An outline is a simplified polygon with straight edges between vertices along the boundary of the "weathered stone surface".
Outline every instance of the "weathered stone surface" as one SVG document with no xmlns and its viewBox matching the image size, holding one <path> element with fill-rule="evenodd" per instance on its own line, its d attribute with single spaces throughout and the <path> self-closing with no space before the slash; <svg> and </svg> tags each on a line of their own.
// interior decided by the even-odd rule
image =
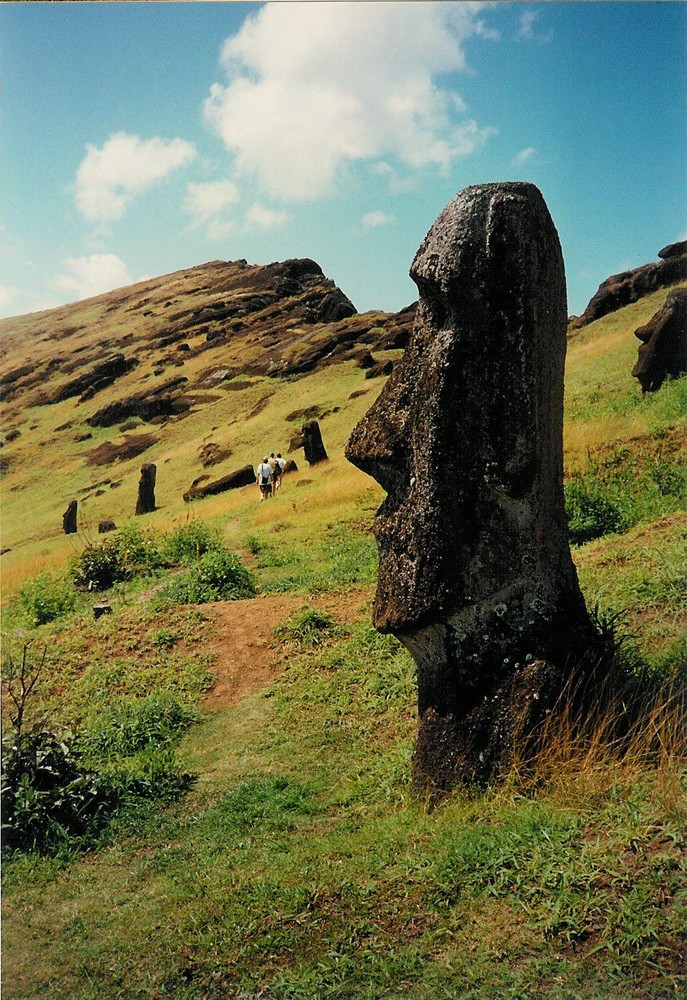
<svg viewBox="0 0 687 1000">
<path fill-rule="evenodd" d="M 302 428 L 302 438 L 305 458 L 309 465 L 314 465 L 322 461 L 327 460 L 328 456 L 323 443 L 319 424 L 317 420 L 310 420 L 305 423 Z"/>
<path fill-rule="evenodd" d="M 390 375 L 394 367 L 394 363 L 391 359 L 386 361 L 378 361 L 366 372 L 365 379 L 371 379 Z"/>
<path fill-rule="evenodd" d="M 666 259 L 674 257 L 678 257 L 687 254 L 687 241 L 680 241 L 668 245 L 660 250 L 658 253 L 658 257 L 662 259 Z"/>
<path fill-rule="evenodd" d="M 103 519 L 99 521 L 98 528 L 98 533 L 101 534 L 107 533 L 116 530 L 116 523 L 111 519 Z"/>
<path fill-rule="evenodd" d="M 297 463 L 293 460 L 287 460 L 284 470 L 284 474 L 298 471 Z"/>
<path fill-rule="evenodd" d="M 437 219 L 416 255 L 410 272 L 421 293 L 413 333 L 404 356 L 375 403 L 354 430 L 345 453 L 351 462 L 375 478 L 389 494 L 374 520 L 380 563 L 373 618 L 376 628 L 397 635 L 418 663 L 418 733 L 413 766 L 416 788 L 439 793 L 459 783 L 483 782 L 506 766 L 513 742 L 535 726 L 560 691 L 567 671 L 595 645 L 595 635 L 582 598 L 569 550 L 563 495 L 562 430 L 566 313 L 565 275 L 558 236 L 542 196 L 533 185 L 512 182 L 468 188 L 453 199 Z"/>
<path fill-rule="evenodd" d="M 639 380 L 643 392 L 652 392 L 659 389 L 666 377 L 677 377 L 687 372 L 687 288 L 681 288 L 671 292 L 663 306 L 646 325 L 637 329 L 634 335 L 643 342 L 638 351 L 638 359 L 631 374 Z"/>
<path fill-rule="evenodd" d="M 156 473 L 156 465 L 151 463 L 146 463 L 141 468 L 141 472 L 138 487 L 138 494 L 135 512 L 136 515 L 141 515 L 152 512 L 156 509 L 155 495 Z"/>
<path fill-rule="evenodd" d="M 687 254 L 669 256 L 665 259 L 610 277 L 601 284 L 582 315 L 573 319 L 570 325 L 572 330 L 578 329 L 611 312 L 621 308 L 660 288 L 665 287 L 687 278 Z M 674 244 L 678 249 L 681 244 Z"/>
<path fill-rule="evenodd" d="M 189 502 L 209 495 L 213 495 L 245 486 L 255 484 L 256 475 L 252 465 L 246 465 L 240 469 L 216 480 L 205 482 L 202 486 L 197 479 L 183 496 L 184 501 Z"/>
<path fill-rule="evenodd" d="M 69 503 L 67 508 L 63 515 L 63 529 L 65 534 L 77 533 L 77 518 L 78 502 L 72 499 Z"/>
<path fill-rule="evenodd" d="M 121 353 L 117 353 L 96 365 L 92 370 L 81 375 L 60 387 L 48 401 L 55 403 L 74 396 L 80 396 L 82 400 L 89 398 L 97 392 L 110 385 L 118 378 L 132 370 L 140 362 L 135 358 L 127 358 Z"/>
<path fill-rule="evenodd" d="M 100 409 L 85 421 L 91 426 L 113 426 L 133 417 L 137 417 L 147 422 L 151 422 L 159 417 L 166 417 L 186 412 L 189 408 L 189 403 L 184 399 L 180 387 L 189 381 L 186 377 L 180 376 L 145 392 L 136 394 L 111 403 Z"/>
</svg>

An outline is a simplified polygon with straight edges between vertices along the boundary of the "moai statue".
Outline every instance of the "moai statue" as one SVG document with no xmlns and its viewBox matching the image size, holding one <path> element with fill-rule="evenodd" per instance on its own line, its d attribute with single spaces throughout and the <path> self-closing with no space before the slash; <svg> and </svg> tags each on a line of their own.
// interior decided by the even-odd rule
<svg viewBox="0 0 687 1000">
<path fill-rule="evenodd" d="M 321 433 L 318 421 L 312 420 L 306 422 L 302 428 L 302 436 L 305 459 L 311 466 L 327 459 L 328 456 L 322 441 Z"/>
<path fill-rule="evenodd" d="M 403 359 L 373 406 L 354 429 L 346 450 L 348 460 L 375 478 L 388 494 L 374 520 L 380 567 L 372 621 L 380 631 L 394 633 L 411 652 L 418 666 L 418 732 L 412 769 L 416 789 L 436 794 L 460 784 L 484 783 L 508 766 L 513 746 L 531 734 L 556 699 L 570 673 L 596 645 L 596 635 L 586 610 L 569 550 L 564 505 L 562 447 L 563 385 L 567 311 L 564 268 L 558 236 L 540 191 L 531 184 L 511 182 L 470 187 L 458 194 L 440 214 L 418 251 L 410 272 L 420 292 L 414 329 Z"/>
<path fill-rule="evenodd" d="M 63 515 L 63 529 L 65 534 L 77 533 L 77 514 L 78 504 L 77 500 L 71 500 L 69 503 L 67 508 Z"/>
<path fill-rule="evenodd" d="M 663 306 L 646 324 L 635 331 L 635 335 L 642 343 L 638 350 L 638 358 L 631 374 L 639 380 L 643 393 L 657 391 L 668 376 L 675 378 L 687 373 L 687 288 L 679 288 L 669 294 Z"/>
<path fill-rule="evenodd" d="M 154 511 L 156 508 L 155 497 L 156 465 L 149 463 L 145 463 L 141 468 L 141 473 L 138 486 L 138 494 L 135 514 L 140 515 Z"/>
</svg>

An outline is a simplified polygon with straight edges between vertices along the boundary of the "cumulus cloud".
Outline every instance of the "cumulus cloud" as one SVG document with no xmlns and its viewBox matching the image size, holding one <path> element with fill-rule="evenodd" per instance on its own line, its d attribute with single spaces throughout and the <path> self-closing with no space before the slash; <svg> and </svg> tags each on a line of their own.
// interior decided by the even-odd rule
<svg viewBox="0 0 687 1000">
<path fill-rule="evenodd" d="M 362 216 L 361 220 L 364 228 L 369 229 L 377 228 L 381 226 L 390 225 L 396 223 L 396 217 L 390 214 L 385 213 L 380 210 L 372 210 Z"/>
<path fill-rule="evenodd" d="M 77 170 L 75 192 L 77 206 L 86 220 L 93 222 L 113 221 L 121 217 L 127 205 L 132 199 L 166 177 L 171 171 L 192 161 L 198 155 L 195 146 L 179 138 L 167 140 L 156 137 L 144 140 L 137 136 L 121 132 L 112 135 L 100 148 L 87 144 L 87 153 Z"/>
<path fill-rule="evenodd" d="M 514 158 L 514 162 L 517 166 L 521 166 L 530 161 L 536 154 L 536 149 L 532 147 L 528 147 L 519 151 Z"/>
<path fill-rule="evenodd" d="M 263 230 L 271 230 L 283 227 L 290 220 L 287 211 L 276 211 L 255 203 L 247 210 L 245 220 L 246 228 L 259 228 Z"/>
<path fill-rule="evenodd" d="M 192 183 L 188 185 L 183 207 L 186 213 L 192 216 L 194 226 L 200 226 L 210 223 L 215 227 L 222 225 L 226 227 L 229 223 L 227 219 L 221 220 L 217 218 L 229 207 L 236 204 L 240 201 L 240 194 L 238 188 L 230 179 L 201 183 Z"/>
<path fill-rule="evenodd" d="M 360 160 L 392 159 L 410 169 L 432 167 L 446 172 L 456 157 L 468 155 L 483 145 L 491 131 L 468 118 L 459 95 L 438 85 L 438 75 L 465 70 L 464 41 L 472 35 L 491 35 L 477 15 L 483 5 L 470 3 L 313 3 L 269 3 L 245 21 L 240 31 L 225 42 L 221 58 L 229 83 L 215 83 L 205 104 L 205 116 L 231 154 L 239 176 L 256 176 L 263 191 L 285 200 L 316 198 L 328 192 L 341 166 Z"/>
<path fill-rule="evenodd" d="M 93 254 L 89 256 L 65 259 L 63 266 L 66 271 L 53 280 L 53 287 L 60 292 L 79 300 L 100 294 L 133 283 L 124 262 L 114 254 Z"/>
</svg>

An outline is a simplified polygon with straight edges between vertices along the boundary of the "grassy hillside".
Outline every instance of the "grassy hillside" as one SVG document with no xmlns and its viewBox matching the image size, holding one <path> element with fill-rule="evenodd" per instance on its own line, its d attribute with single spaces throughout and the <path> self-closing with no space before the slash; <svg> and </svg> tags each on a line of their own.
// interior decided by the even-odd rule
<svg viewBox="0 0 687 1000">
<path fill-rule="evenodd" d="M 3 989 L 13 998 L 175 997 L 181 1000 L 367 998 L 668 998 L 683 992 L 687 933 L 687 774 L 684 733 L 671 706 L 649 719 L 621 760 L 600 739 L 579 746 L 563 725 L 534 778 L 516 770 L 505 784 L 478 794 L 457 794 L 433 810 L 412 797 L 409 786 L 415 701 L 413 661 L 394 639 L 377 635 L 369 624 L 377 561 L 370 528 L 382 490 L 342 459 L 348 433 L 382 387 L 351 357 L 295 378 L 238 377 L 184 417 L 152 427 L 161 440 L 154 450 L 104 469 L 84 466 L 82 451 L 113 437 L 112 428 L 89 428 L 82 421 L 101 401 L 48 403 L 25 410 L 6 475 L 3 521 L 6 650 L 16 667 L 28 641 L 30 666 L 46 660 L 27 706 L 28 720 L 72 727 L 83 759 L 118 802 L 108 821 L 71 837 L 54 830 L 43 852 L 14 852 L 4 863 Z M 668 288 L 584 328 L 570 339 L 567 367 L 565 446 L 569 514 L 585 541 L 573 550 L 588 604 L 618 618 L 628 659 L 668 676 L 686 659 L 687 508 L 682 444 L 687 408 L 687 379 L 671 382 L 645 398 L 630 375 L 638 343 L 631 333 L 663 304 Z M 210 475 L 259 460 L 265 450 L 283 450 L 300 424 L 289 414 L 317 406 L 330 461 L 309 469 L 303 461 L 274 500 L 260 505 L 253 486 L 184 506 L 181 494 L 199 473 L 199 448 L 210 440 L 233 451 Z M 65 566 L 97 538 L 94 526 L 104 515 L 141 530 L 124 538 L 132 576 L 106 592 L 113 614 L 92 620 L 93 594 L 74 591 Z M 182 604 L 183 584 L 195 573 L 202 541 L 213 552 L 239 552 L 258 593 L 240 600 Z M 132 518 L 140 462 L 158 463 L 158 511 Z M 61 534 L 61 514 L 71 496 L 87 496 L 87 526 L 74 541 Z M 55 428 L 71 420 L 70 435 L 91 431 L 94 438 L 78 445 Z M 46 607 L 55 620 L 32 625 Z"/>
</svg>

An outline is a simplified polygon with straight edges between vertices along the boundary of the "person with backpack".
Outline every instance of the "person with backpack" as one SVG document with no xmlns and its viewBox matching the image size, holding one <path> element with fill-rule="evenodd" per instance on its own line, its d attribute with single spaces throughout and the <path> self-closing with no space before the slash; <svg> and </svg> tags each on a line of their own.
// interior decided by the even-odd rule
<svg viewBox="0 0 687 1000">
<path fill-rule="evenodd" d="M 274 452 L 271 452 L 268 461 L 272 471 L 272 496 L 278 488 L 277 483 L 278 477 L 280 474 L 280 468 Z"/>
<path fill-rule="evenodd" d="M 266 456 L 259 465 L 257 469 L 256 482 L 258 484 L 261 494 L 260 501 L 271 498 L 273 490 L 273 470 Z"/>
<path fill-rule="evenodd" d="M 280 491 L 282 479 L 286 465 L 286 460 L 282 457 L 281 453 L 277 453 L 275 471 L 276 475 L 275 486 L 276 491 Z"/>
</svg>

